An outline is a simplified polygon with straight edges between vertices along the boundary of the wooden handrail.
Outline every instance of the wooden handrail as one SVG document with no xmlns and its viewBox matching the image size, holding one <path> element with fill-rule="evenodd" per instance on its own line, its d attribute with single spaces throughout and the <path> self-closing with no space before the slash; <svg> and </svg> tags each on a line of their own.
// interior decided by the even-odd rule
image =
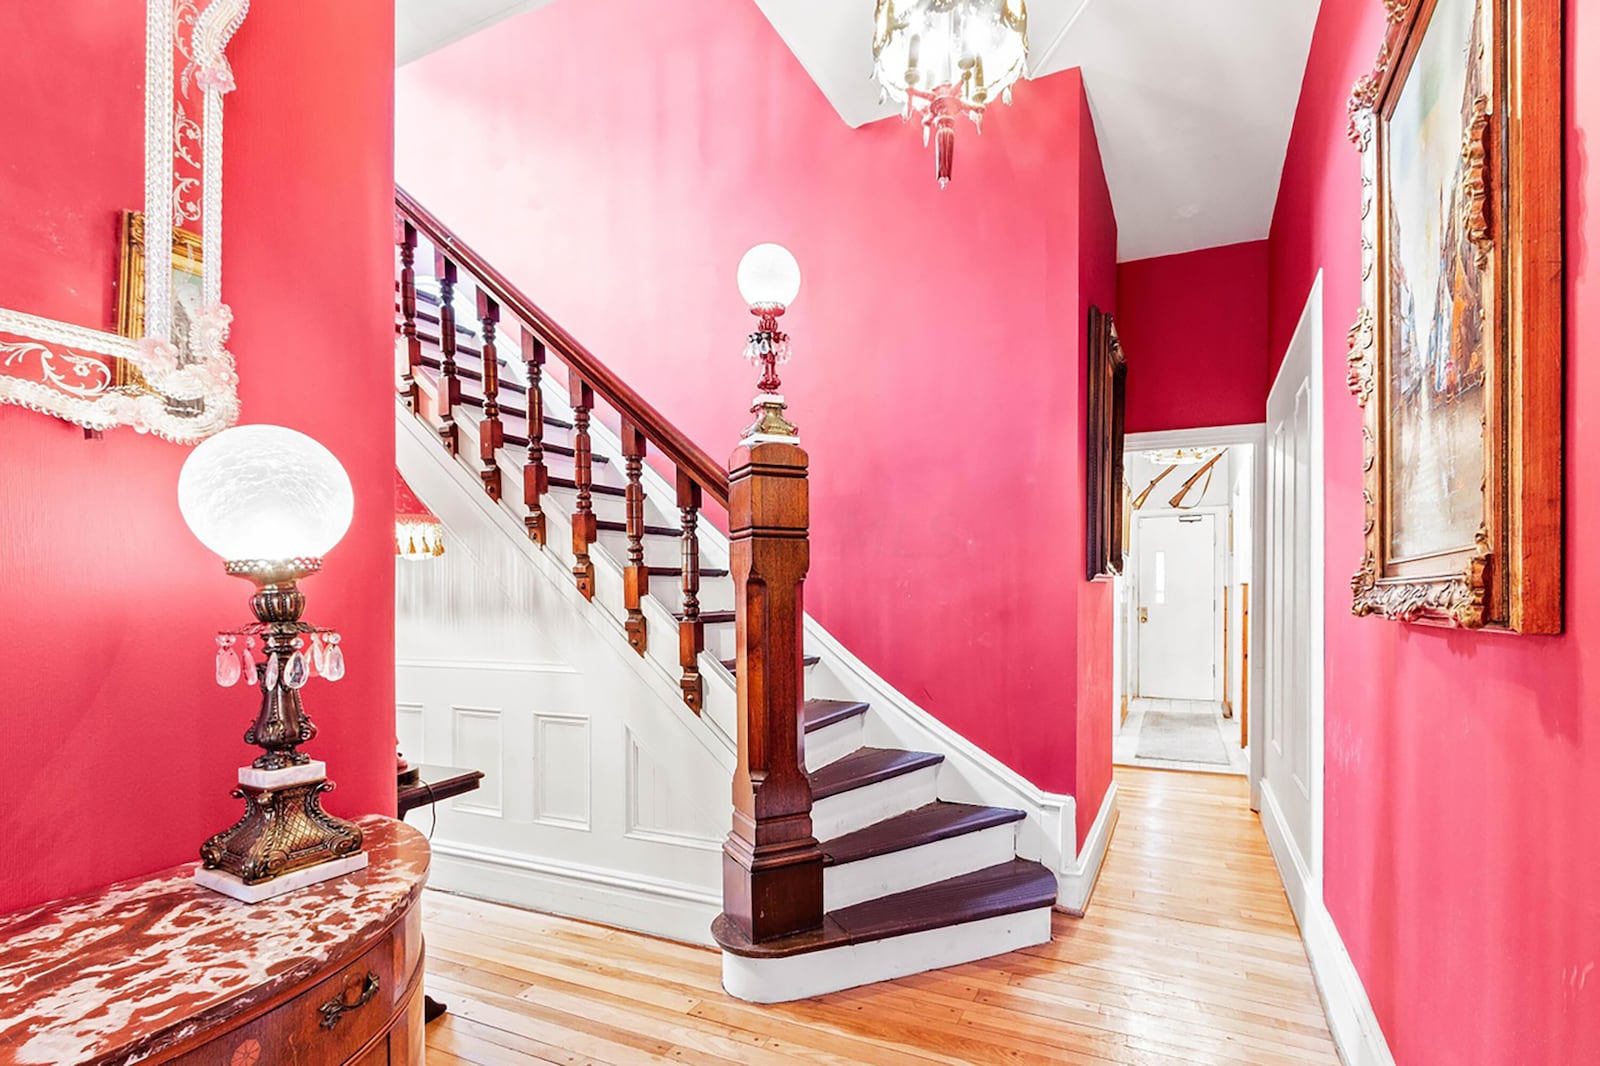
<svg viewBox="0 0 1600 1066">
<path fill-rule="evenodd" d="M 537 334 L 545 346 L 663 454 L 717 502 L 726 508 L 729 497 L 729 478 L 726 469 L 706 453 L 485 260 L 405 190 L 396 185 L 396 210 L 437 248 L 448 249 L 452 260 L 484 286 L 500 304 Z"/>
</svg>

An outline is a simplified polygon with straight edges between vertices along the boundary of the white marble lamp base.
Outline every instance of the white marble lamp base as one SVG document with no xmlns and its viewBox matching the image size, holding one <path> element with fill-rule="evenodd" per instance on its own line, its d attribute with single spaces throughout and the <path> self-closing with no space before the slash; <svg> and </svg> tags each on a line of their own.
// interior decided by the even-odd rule
<svg viewBox="0 0 1600 1066">
<path fill-rule="evenodd" d="M 333 879 L 364 868 L 368 865 L 368 854 L 363 851 L 356 854 L 285 874 L 267 881 L 254 884 L 246 884 L 236 875 L 220 870 L 200 867 L 195 870 L 194 878 L 197 884 L 246 903 L 254 903 L 286 894 L 307 886 Z"/>
<path fill-rule="evenodd" d="M 357 853 L 287 873 L 263 882 L 248 884 L 235 874 L 219 869 L 197 868 L 193 876 L 197 884 L 246 903 L 256 903 L 339 877 L 368 866 L 368 854 L 363 850 Z M 325 780 L 326 764 L 320 761 L 311 761 L 305 764 L 279 770 L 265 771 L 246 766 L 238 770 L 239 785 L 272 792 L 290 787 Z"/>
</svg>

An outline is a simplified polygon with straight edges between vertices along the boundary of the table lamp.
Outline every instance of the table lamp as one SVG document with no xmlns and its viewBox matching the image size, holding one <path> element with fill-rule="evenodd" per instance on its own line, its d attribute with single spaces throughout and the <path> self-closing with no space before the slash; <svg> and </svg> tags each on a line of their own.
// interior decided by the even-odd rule
<svg viewBox="0 0 1600 1066">
<path fill-rule="evenodd" d="M 297 582 L 321 570 L 322 556 L 341 540 L 354 514 L 352 484 L 338 460 L 320 443 L 297 431 L 273 425 L 246 425 L 225 430 L 197 446 L 181 468 L 177 497 L 183 518 L 199 541 L 223 559 L 226 573 L 248 579 L 257 587 L 251 602 L 256 622 L 217 635 L 217 682 L 227 688 L 241 680 L 260 687 L 262 704 L 244 739 L 263 751 L 249 766 L 240 768 L 234 797 L 244 800 L 246 812 L 234 826 L 210 838 L 202 847 L 196 882 L 242 901 L 257 902 L 367 866 L 360 827 L 331 816 L 321 808 L 320 795 L 332 789 L 324 765 L 297 749 L 318 733 L 302 703 L 301 690 L 314 675 L 335 682 L 345 674 L 339 633 L 301 621 L 305 600 Z"/>
</svg>

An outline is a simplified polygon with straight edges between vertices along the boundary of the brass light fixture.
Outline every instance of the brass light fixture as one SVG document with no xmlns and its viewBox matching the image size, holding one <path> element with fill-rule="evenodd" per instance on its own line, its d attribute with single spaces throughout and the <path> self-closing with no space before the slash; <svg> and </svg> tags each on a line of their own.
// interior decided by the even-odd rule
<svg viewBox="0 0 1600 1066">
<path fill-rule="evenodd" d="M 921 114 L 925 145 L 933 141 L 936 157 L 936 173 L 941 189 L 950 182 L 957 119 L 965 114 L 980 132 L 984 111 L 996 98 L 1009 105 L 1014 82 L 1027 76 L 1028 22 L 1026 0 L 877 0 L 873 49 L 875 74 L 884 96 L 904 104 L 903 119 L 909 121 L 914 113 Z"/>
<path fill-rule="evenodd" d="M 242 681 L 260 687 L 262 703 L 244 739 L 263 750 L 248 767 L 240 767 L 234 796 L 245 801 L 245 813 L 235 825 L 204 843 L 196 882 L 238 899 L 252 903 L 365 867 L 361 829 L 322 810 L 320 796 L 334 787 L 326 778 L 326 766 L 298 749 L 318 733 L 302 702 L 301 690 L 314 675 L 337 682 L 346 670 L 340 634 L 302 621 L 305 599 L 298 582 L 322 569 L 322 555 L 341 540 L 353 516 L 353 494 L 349 478 L 332 453 L 310 437 L 280 426 L 253 425 L 228 429 L 199 445 L 184 464 L 178 484 L 179 508 L 198 540 L 224 559 L 226 573 L 250 580 L 257 589 L 250 602 L 256 622 L 217 634 L 216 679 L 225 688 Z"/>
</svg>

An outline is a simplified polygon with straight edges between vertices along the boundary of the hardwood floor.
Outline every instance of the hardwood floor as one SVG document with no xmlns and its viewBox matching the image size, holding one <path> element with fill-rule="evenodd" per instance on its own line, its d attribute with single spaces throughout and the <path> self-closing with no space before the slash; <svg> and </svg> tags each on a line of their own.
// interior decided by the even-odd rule
<svg viewBox="0 0 1600 1066">
<path fill-rule="evenodd" d="M 1247 810 L 1243 778 L 1118 768 L 1122 815 L 1087 918 L 1056 917 L 1053 943 L 956 968 L 788 1005 L 754 1006 L 730 999 L 720 989 L 718 956 L 707 950 L 439 893 L 424 897 L 428 991 L 449 1004 L 450 1013 L 427 1028 L 429 1066 L 543 1063 L 900 1063 L 1245 1064 L 1337 1064 L 1301 943 L 1257 819 Z"/>
</svg>

